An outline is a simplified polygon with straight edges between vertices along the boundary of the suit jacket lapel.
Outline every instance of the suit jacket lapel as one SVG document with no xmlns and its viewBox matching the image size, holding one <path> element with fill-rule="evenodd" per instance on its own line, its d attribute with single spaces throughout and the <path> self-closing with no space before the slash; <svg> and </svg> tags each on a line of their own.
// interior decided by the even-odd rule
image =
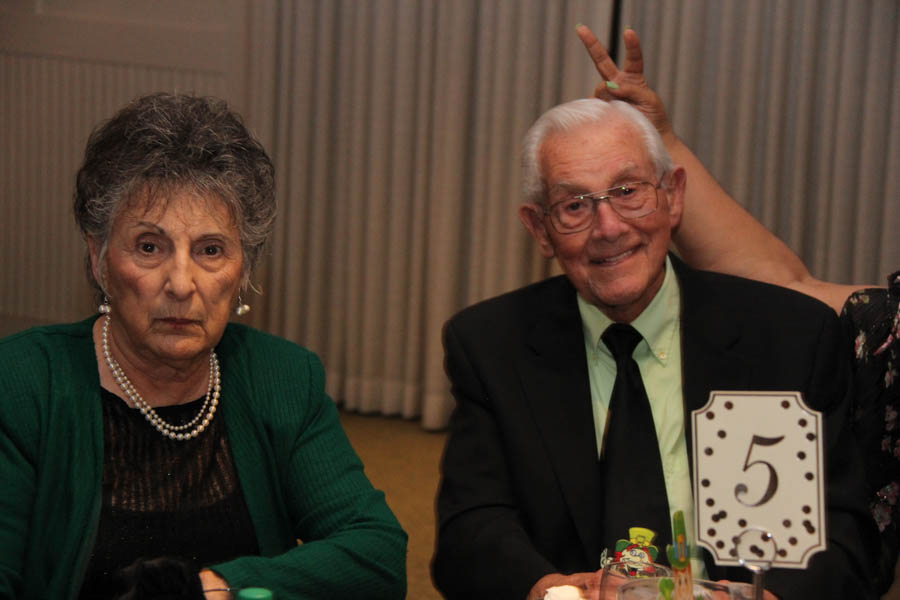
<svg viewBox="0 0 900 600">
<path fill-rule="evenodd" d="M 741 329 L 746 326 L 744 316 L 730 312 L 728 304 L 716 299 L 716 286 L 702 280 L 702 275 L 686 266 L 676 258 L 672 257 L 676 272 L 679 278 L 682 300 L 682 381 L 685 416 L 685 429 L 689 467 L 693 478 L 693 449 L 692 412 L 706 405 L 711 391 L 748 389 L 753 379 L 753 366 L 755 362 L 743 349 L 744 336 Z M 703 549 L 708 575 L 711 579 L 734 578 L 738 570 L 715 565 L 709 552 Z"/>
<path fill-rule="evenodd" d="M 681 337 L 682 359 L 682 383 L 689 464 L 693 473 L 692 446 L 692 421 L 691 412 L 705 406 L 709 399 L 709 391 L 745 389 L 752 379 L 752 361 L 748 361 L 741 344 L 742 339 L 743 315 L 734 315 L 726 304 L 716 299 L 716 289 L 702 280 L 702 275 L 686 266 L 675 257 L 671 258 L 678 276 L 682 302 Z"/>
<path fill-rule="evenodd" d="M 562 494 L 573 518 L 581 542 L 590 563 L 599 565 L 599 506 L 600 490 L 596 441 L 582 326 L 573 288 L 565 279 L 558 288 L 559 297 L 547 299 L 544 305 L 549 311 L 537 321 L 528 338 L 528 351 L 517 364 L 525 396 L 529 403 L 548 455 L 554 467 Z"/>
</svg>

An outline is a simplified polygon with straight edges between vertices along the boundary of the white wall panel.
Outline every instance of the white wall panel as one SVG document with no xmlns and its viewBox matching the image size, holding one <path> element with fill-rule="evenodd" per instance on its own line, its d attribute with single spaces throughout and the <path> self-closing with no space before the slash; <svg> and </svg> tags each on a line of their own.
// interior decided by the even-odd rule
<svg viewBox="0 0 900 600">
<path fill-rule="evenodd" d="M 247 36 L 235 32 L 241 22 L 237 2 L 155 2 L 151 4 L 102 0 L 24 2 L 17 0 L 0 0 L 0 257 L 0 336 L 35 323 L 68 321 L 84 317 L 92 311 L 93 300 L 82 267 L 84 246 L 73 220 L 71 206 L 74 181 L 88 135 L 95 126 L 137 95 L 156 91 L 189 92 L 226 98 L 236 105 L 242 104 L 240 62 L 232 59 Z"/>
<path fill-rule="evenodd" d="M 87 137 L 95 125 L 137 95 L 151 91 L 192 91 L 205 94 L 224 95 L 224 78 L 217 74 L 139 66 L 115 65 L 47 57 L 0 53 L 0 129 L 3 133 L 3 151 L 0 158 L 0 222 L 5 223 L 0 241 L 0 260 L 4 266 L 0 276 L 0 316 L 22 318 L 29 321 L 71 320 L 89 314 L 91 298 L 82 268 L 83 245 L 72 217 L 71 203 L 75 173 L 78 169 Z"/>
</svg>

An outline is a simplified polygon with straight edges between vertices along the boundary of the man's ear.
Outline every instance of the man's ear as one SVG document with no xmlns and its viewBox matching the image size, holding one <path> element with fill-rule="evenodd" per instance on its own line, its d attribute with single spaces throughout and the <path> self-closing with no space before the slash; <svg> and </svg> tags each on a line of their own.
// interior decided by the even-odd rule
<svg viewBox="0 0 900 600">
<path fill-rule="evenodd" d="M 538 243 L 543 256 L 547 258 L 551 258 L 555 256 L 555 250 L 547 230 L 542 208 L 536 204 L 530 203 L 521 205 L 518 212 L 520 219 L 526 228 Z"/>
<path fill-rule="evenodd" d="M 684 209 L 684 198 L 686 187 L 686 171 L 680 166 L 674 169 L 666 178 L 665 186 L 667 199 L 667 211 L 671 229 L 676 229 L 679 225 L 681 221 Z"/>
<path fill-rule="evenodd" d="M 95 239 L 91 237 L 87 237 L 87 241 L 91 263 L 92 273 L 96 282 L 100 285 L 101 289 L 105 290 L 105 286 L 102 274 L 102 269 L 100 263 L 100 254 L 101 244 Z"/>
</svg>

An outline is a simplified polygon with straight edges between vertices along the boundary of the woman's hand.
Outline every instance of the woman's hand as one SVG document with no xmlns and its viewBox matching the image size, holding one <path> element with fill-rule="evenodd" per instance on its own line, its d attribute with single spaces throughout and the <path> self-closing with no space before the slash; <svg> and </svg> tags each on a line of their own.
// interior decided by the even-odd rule
<svg viewBox="0 0 900 600">
<path fill-rule="evenodd" d="M 231 600 L 233 596 L 230 591 L 227 591 L 229 587 L 228 582 L 217 573 L 208 569 L 200 570 L 199 576 L 206 600 Z"/>
<path fill-rule="evenodd" d="M 595 97 L 606 100 L 617 99 L 631 103 L 647 117 L 659 132 L 667 146 L 676 138 L 667 116 L 664 104 L 658 95 L 648 84 L 644 76 L 642 52 L 637 33 L 631 29 L 626 29 L 623 35 L 625 50 L 624 69 L 619 69 L 595 34 L 586 25 L 579 25 L 575 30 L 588 52 L 598 72 L 605 81 L 597 86 L 594 93 Z"/>
</svg>

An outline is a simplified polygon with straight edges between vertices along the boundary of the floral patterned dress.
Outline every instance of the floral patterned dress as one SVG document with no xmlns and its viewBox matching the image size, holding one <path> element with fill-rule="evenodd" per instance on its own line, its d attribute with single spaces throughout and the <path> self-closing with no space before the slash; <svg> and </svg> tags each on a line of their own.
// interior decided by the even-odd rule
<svg viewBox="0 0 900 600">
<path fill-rule="evenodd" d="M 853 419 L 855 431 L 862 445 L 871 500 L 870 507 L 881 534 L 882 552 L 880 571 L 884 579 L 881 583 L 885 586 L 891 582 L 900 544 L 900 514 L 898 510 L 900 491 L 900 373 L 900 270 L 888 277 L 888 289 L 878 288 L 859 290 L 851 295 L 844 306 L 841 317 L 854 351 L 853 363 L 854 398 Z"/>
</svg>

